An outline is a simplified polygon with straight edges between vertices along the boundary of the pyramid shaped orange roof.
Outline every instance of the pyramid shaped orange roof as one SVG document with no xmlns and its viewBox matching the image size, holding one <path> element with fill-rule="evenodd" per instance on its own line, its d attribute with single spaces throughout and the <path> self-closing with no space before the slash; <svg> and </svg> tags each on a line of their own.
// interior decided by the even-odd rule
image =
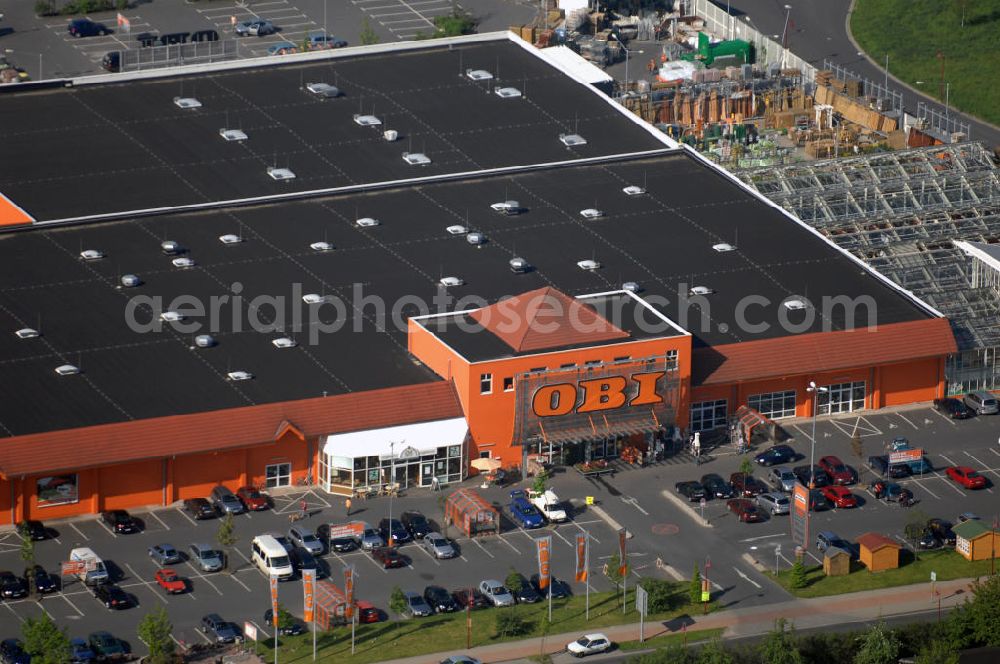
<svg viewBox="0 0 1000 664">
<path fill-rule="evenodd" d="M 545 287 L 503 300 L 472 312 L 471 317 L 517 352 L 527 352 L 574 345 L 583 345 L 619 339 L 629 338 L 629 334 L 611 323 L 595 311 L 578 300 L 550 287 Z"/>
</svg>

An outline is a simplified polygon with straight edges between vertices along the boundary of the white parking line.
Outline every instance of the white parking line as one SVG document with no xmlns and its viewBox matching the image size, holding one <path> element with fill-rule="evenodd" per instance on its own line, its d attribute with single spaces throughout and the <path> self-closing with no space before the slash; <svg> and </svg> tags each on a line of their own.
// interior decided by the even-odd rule
<svg viewBox="0 0 1000 664">
<path fill-rule="evenodd" d="M 85 615 L 83 611 L 78 608 L 66 595 L 63 591 L 59 591 L 59 596 L 63 598 L 81 617 Z"/>
<path fill-rule="evenodd" d="M 9 603 L 5 602 L 4 605 L 14 616 L 18 618 L 19 621 L 23 622 L 26 620 L 22 617 L 11 607 Z"/>
<path fill-rule="evenodd" d="M 366 555 L 365 558 L 373 563 L 372 564 L 384 574 L 388 573 L 384 566 L 375 561 L 374 557 L 370 555 Z"/>
<path fill-rule="evenodd" d="M 506 544 L 517 553 L 521 556 L 521 552 L 512 544 L 508 541 L 506 539 L 503 534 L 499 533 L 498 532 L 498 537 Z"/>
<path fill-rule="evenodd" d="M 935 409 L 931 409 L 931 411 L 950 424 L 951 426 L 956 427 L 957 425 L 951 418 L 947 417 Z"/>
<path fill-rule="evenodd" d="M 179 508 L 177 508 L 174 510 L 187 519 L 193 525 L 197 526 L 199 524 L 183 510 Z"/>
<path fill-rule="evenodd" d="M 919 430 L 919 427 L 901 413 L 896 412 L 898 413 L 894 413 L 897 415 L 906 422 L 911 425 L 914 429 Z"/>
<path fill-rule="evenodd" d="M 86 536 L 74 523 L 70 522 L 67 524 L 74 529 L 83 539 L 89 541 L 89 537 Z"/>
<path fill-rule="evenodd" d="M 134 577 L 138 580 L 145 586 L 150 589 L 153 594 L 161 601 L 165 604 L 168 603 L 166 599 L 147 581 L 140 576 L 129 563 L 125 563 L 125 566 L 130 570 Z"/>
<path fill-rule="evenodd" d="M 195 573 L 191 578 L 197 577 L 202 579 L 210 586 L 221 596 L 223 594 L 219 588 L 210 580 L 206 576 L 202 575 L 199 569 L 188 559 L 185 563 L 191 567 L 191 568 Z"/>
<path fill-rule="evenodd" d="M 991 447 L 992 448 L 988 448 L 991 452 L 998 456 L 1000 456 L 1000 451 L 997 450 Z"/>
<path fill-rule="evenodd" d="M 428 557 L 436 564 L 440 566 L 441 564 L 439 560 L 433 556 L 422 547 L 424 546 L 417 546 L 416 548 L 422 552 Z"/>
<path fill-rule="evenodd" d="M 949 465 L 953 466 L 957 466 L 958 464 L 943 454 L 938 455 L 940 456 L 947 461 Z"/>
<path fill-rule="evenodd" d="M 572 543 L 562 535 L 559 531 L 554 528 L 550 528 L 549 531 L 567 544 L 573 548 L 576 544 Z"/>
<path fill-rule="evenodd" d="M 157 516 L 155 512 L 151 511 L 148 514 L 157 520 L 166 530 L 170 530 L 170 527 L 161 519 Z"/>
<path fill-rule="evenodd" d="M 231 579 L 241 585 L 246 590 L 251 593 L 251 588 L 244 583 L 243 581 L 238 578 L 235 572 L 234 573 L 227 575 Z"/>
<path fill-rule="evenodd" d="M 581 523 L 574 521 L 572 522 L 581 532 L 588 533 L 590 540 L 592 540 L 598 544 L 602 543 L 598 538 L 588 531 L 582 527 Z M 595 523 L 599 523 L 599 521 L 589 521 L 587 522 L 581 522 L 585 525 Z"/>
<path fill-rule="evenodd" d="M 488 555 L 492 558 L 496 557 L 489 551 L 484 547 L 482 545 L 477 539 L 474 538 L 470 540 L 478 546 Z"/>
</svg>

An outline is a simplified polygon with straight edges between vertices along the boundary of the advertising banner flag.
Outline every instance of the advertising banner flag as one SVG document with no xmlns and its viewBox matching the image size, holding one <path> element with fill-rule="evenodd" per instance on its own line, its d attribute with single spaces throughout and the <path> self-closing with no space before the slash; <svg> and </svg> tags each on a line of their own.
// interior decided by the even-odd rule
<svg viewBox="0 0 1000 664">
<path fill-rule="evenodd" d="M 349 620 L 353 618 L 354 612 L 354 591 L 353 568 L 349 566 L 344 569 L 344 578 L 345 600 L 346 604 L 345 609 L 345 617 Z"/>
<path fill-rule="evenodd" d="M 271 603 L 273 626 L 277 627 L 279 619 L 278 612 L 278 577 L 273 574 L 270 578 L 270 585 Z"/>
<path fill-rule="evenodd" d="M 314 619 L 314 603 L 315 593 L 316 569 L 301 569 L 303 585 L 304 599 L 304 622 L 311 623 Z"/>
<path fill-rule="evenodd" d="M 578 533 L 576 536 L 576 563 L 575 578 L 577 582 L 586 582 L 588 571 L 588 539 L 586 533 Z"/>
<path fill-rule="evenodd" d="M 547 537 L 536 539 L 539 578 L 538 582 L 539 590 L 545 591 L 548 588 L 550 580 L 550 566 L 551 546 L 552 540 L 551 535 Z"/>
<path fill-rule="evenodd" d="M 626 533 L 626 529 L 623 528 L 618 531 L 619 539 L 619 556 L 620 562 L 619 571 L 619 575 L 623 577 L 627 574 Z"/>
</svg>

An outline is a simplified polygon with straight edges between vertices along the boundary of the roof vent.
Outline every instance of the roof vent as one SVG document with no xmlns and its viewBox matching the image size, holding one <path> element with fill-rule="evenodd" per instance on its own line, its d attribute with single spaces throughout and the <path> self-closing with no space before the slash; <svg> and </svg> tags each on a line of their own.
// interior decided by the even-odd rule
<svg viewBox="0 0 1000 664">
<path fill-rule="evenodd" d="M 362 227 L 371 227 L 380 225 L 380 221 L 376 219 L 368 217 L 360 218 L 356 220 L 357 226 Z"/>
<path fill-rule="evenodd" d="M 523 95 L 519 89 L 512 87 L 498 87 L 500 86 L 494 88 L 494 93 L 498 96 L 505 99 L 518 98 Z"/>
<path fill-rule="evenodd" d="M 467 227 L 460 225 L 453 225 L 447 227 L 447 233 L 454 235 L 461 235 L 467 233 Z"/>
<path fill-rule="evenodd" d="M 714 289 L 704 286 L 693 286 L 689 291 L 689 295 L 694 296 L 703 296 L 711 294 L 715 292 Z"/>
<path fill-rule="evenodd" d="M 733 245 L 728 243 L 719 243 L 712 246 L 713 250 L 722 253 L 733 251 L 737 248 Z"/>
<path fill-rule="evenodd" d="M 180 268 L 187 268 L 195 266 L 195 262 L 193 259 L 186 257 L 179 257 L 175 258 L 171 261 L 174 266 Z"/>
<path fill-rule="evenodd" d="M 174 97 L 173 102 L 176 106 L 182 109 L 196 109 L 202 107 L 201 102 L 195 98 L 191 97 Z"/>
<path fill-rule="evenodd" d="M 521 212 L 521 208 L 519 202 L 514 200 L 509 200 L 501 202 L 495 203 L 490 206 L 493 211 L 507 215 L 516 215 Z"/>
<path fill-rule="evenodd" d="M 290 181 L 296 177 L 293 171 L 288 168 L 276 167 L 267 167 L 267 174 L 273 179 L 277 181 Z"/>
<path fill-rule="evenodd" d="M 389 129 L 383 132 L 383 138 L 388 142 L 393 142 L 397 140 L 399 136 L 398 130 Z"/>
<path fill-rule="evenodd" d="M 464 284 L 464 280 L 458 277 L 449 276 L 441 278 L 439 283 L 443 286 L 448 287 L 453 287 L 460 286 Z"/>
<path fill-rule="evenodd" d="M 485 234 L 478 232 L 469 232 L 466 237 L 468 243 L 474 245 L 482 245 L 486 240 Z"/>
<path fill-rule="evenodd" d="M 808 305 L 805 301 L 801 299 L 794 298 L 784 301 L 783 304 L 787 309 L 794 311 L 807 309 Z"/>
<path fill-rule="evenodd" d="M 626 195 L 631 196 L 637 196 L 645 194 L 646 190 L 644 188 L 634 185 L 630 185 L 623 188 L 622 190 Z"/>
<path fill-rule="evenodd" d="M 220 128 L 219 132 L 221 137 L 228 142 L 237 142 L 249 139 L 248 135 L 243 131 L 239 129 L 232 129 Z"/>
<path fill-rule="evenodd" d="M 587 141 L 581 135 L 573 133 L 575 134 L 560 134 L 559 139 L 564 145 L 568 147 L 581 146 L 587 144 Z"/>
<path fill-rule="evenodd" d="M 218 240 L 225 245 L 229 245 L 241 243 L 243 240 L 241 236 L 233 234 L 227 234 L 219 236 Z"/>
<path fill-rule="evenodd" d="M 494 78 L 490 71 L 479 69 L 466 69 L 466 75 L 470 80 L 477 81 L 490 80 Z"/>
<path fill-rule="evenodd" d="M 306 89 L 318 97 L 323 98 L 335 98 L 341 96 L 341 91 L 336 86 L 322 82 L 317 82 L 315 83 L 309 83 L 306 85 Z"/>
<path fill-rule="evenodd" d="M 196 336 L 194 340 L 195 346 L 199 348 L 208 348 L 213 347 L 216 343 L 215 339 L 210 335 L 206 334 L 202 334 Z"/>
<path fill-rule="evenodd" d="M 178 322 L 184 320 L 184 316 L 178 312 L 171 310 L 161 312 L 160 317 L 161 321 L 168 322 Z"/>
<path fill-rule="evenodd" d="M 577 266 L 584 270 L 590 271 L 598 269 L 602 266 L 597 260 L 588 259 L 577 262 Z"/>
<path fill-rule="evenodd" d="M 416 153 L 404 152 L 402 155 L 403 160 L 410 165 L 426 165 L 431 163 L 430 158 L 423 153 Z"/>
<path fill-rule="evenodd" d="M 75 375 L 80 373 L 79 367 L 69 364 L 65 364 L 56 368 L 55 371 L 58 375 L 62 376 Z"/>
<path fill-rule="evenodd" d="M 310 248 L 315 251 L 319 252 L 323 252 L 332 251 L 334 248 L 332 244 L 326 241 L 319 241 L 309 244 Z"/>
<path fill-rule="evenodd" d="M 302 296 L 303 302 L 307 304 L 319 304 L 325 302 L 325 297 L 319 294 L 314 293 L 310 293 Z"/>
<path fill-rule="evenodd" d="M 15 333 L 18 338 L 23 339 L 27 339 L 36 338 L 40 336 L 40 334 L 37 330 L 30 328 L 24 328 L 16 331 Z"/>
<path fill-rule="evenodd" d="M 141 279 L 137 275 L 131 274 L 126 274 L 121 276 L 120 281 L 122 287 L 131 288 L 141 285 Z"/>
<path fill-rule="evenodd" d="M 180 253 L 182 249 L 177 241 L 168 240 L 161 243 L 161 251 L 165 254 L 170 255 L 174 255 Z"/>
<path fill-rule="evenodd" d="M 364 127 L 379 126 L 383 123 L 379 118 L 373 115 L 367 115 L 355 114 L 353 117 L 355 123 Z"/>
<path fill-rule="evenodd" d="M 88 249 L 81 252 L 80 256 L 83 260 L 90 261 L 103 259 L 105 256 L 103 252 L 99 250 L 92 249 Z"/>
<path fill-rule="evenodd" d="M 526 273 L 530 268 L 528 261 L 520 257 L 514 257 L 509 262 L 509 266 L 512 272 L 519 274 Z"/>
<path fill-rule="evenodd" d="M 580 211 L 581 216 L 587 219 L 591 219 L 603 217 L 604 215 L 602 211 L 595 208 L 588 208 Z"/>
<path fill-rule="evenodd" d="M 293 348 L 297 346 L 297 342 L 292 339 L 286 337 L 282 337 L 271 340 L 272 345 L 279 349 L 284 349 Z"/>
<path fill-rule="evenodd" d="M 641 291 L 641 287 L 637 282 L 629 281 L 622 284 L 622 290 L 632 293 L 637 293 Z"/>
<path fill-rule="evenodd" d="M 229 372 L 227 374 L 227 378 L 232 381 L 240 381 L 249 380 L 253 378 L 253 374 L 240 370 Z"/>
</svg>

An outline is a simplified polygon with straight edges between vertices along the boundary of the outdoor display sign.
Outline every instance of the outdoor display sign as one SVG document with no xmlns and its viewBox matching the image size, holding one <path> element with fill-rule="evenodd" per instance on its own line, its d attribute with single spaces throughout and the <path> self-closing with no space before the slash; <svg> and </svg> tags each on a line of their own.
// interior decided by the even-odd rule
<svg viewBox="0 0 1000 664">
<path fill-rule="evenodd" d="M 301 569 L 303 585 L 304 599 L 304 621 L 310 624 L 314 620 L 316 569 Z"/>
<path fill-rule="evenodd" d="M 249 639 L 256 641 L 258 640 L 258 634 L 256 625 L 249 621 L 244 622 L 244 635 Z"/>
<path fill-rule="evenodd" d="M 345 524 L 330 525 L 328 539 L 332 540 L 350 537 L 360 536 L 364 533 L 365 523 L 360 521 L 355 521 Z"/>
<path fill-rule="evenodd" d="M 279 622 L 278 591 L 278 577 L 273 574 L 270 578 L 270 583 L 271 605 L 273 621 L 273 626 L 277 627 Z"/>
<path fill-rule="evenodd" d="M 808 528 L 807 524 L 809 505 L 809 493 L 808 489 L 800 484 L 796 484 L 793 492 L 792 507 L 790 511 L 792 531 L 792 538 L 794 543 L 800 546 L 807 546 Z"/>
<path fill-rule="evenodd" d="M 62 567 L 61 572 L 62 576 L 71 576 L 78 575 L 86 571 L 86 561 L 66 561 L 61 564 Z"/>
<path fill-rule="evenodd" d="M 345 617 L 349 619 L 353 619 L 354 611 L 354 592 L 353 567 L 349 566 L 344 569 L 345 608 Z"/>
<path fill-rule="evenodd" d="M 548 588 L 550 577 L 550 564 L 551 546 L 552 540 L 551 535 L 547 537 L 536 539 L 539 578 L 538 583 L 539 590 L 544 590 Z"/>
<path fill-rule="evenodd" d="M 588 561 L 589 553 L 588 538 L 585 533 L 578 533 L 576 536 L 576 559 L 575 580 L 578 582 L 586 582 L 588 574 Z"/>
<path fill-rule="evenodd" d="M 623 528 L 618 531 L 619 539 L 619 557 L 620 561 L 619 572 L 619 576 L 625 577 L 627 570 L 626 538 L 627 534 L 626 529 Z"/>
<path fill-rule="evenodd" d="M 919 461 L 923 455 L 923 450 L 918 448 L 919 449 L 907 449 L 890 452 L 888 459 L 889 464 L 894 464 L 907 463 L 913 461 Z"/>
</svg>

